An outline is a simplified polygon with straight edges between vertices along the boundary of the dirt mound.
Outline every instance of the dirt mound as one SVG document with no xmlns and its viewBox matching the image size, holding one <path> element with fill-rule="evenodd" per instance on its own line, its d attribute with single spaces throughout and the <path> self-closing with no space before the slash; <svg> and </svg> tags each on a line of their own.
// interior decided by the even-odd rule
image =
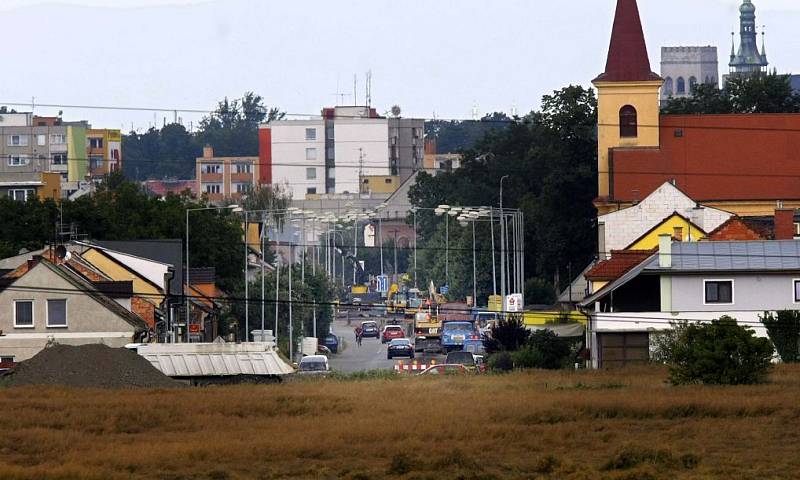
<svg viewBox="0 0 800 480">
<path fill-rule="evenodd" d="M 102 388 L 156 388 L 181 386 L 181 384 L 168 377 L 155 368 L 145 359 L 133 351 L 123 348 L 113 348 L 100 344 L 89 344 L 80 346 L 58 345 L 46 348 L 30 359 L 20 363 L 5 377 L 9 385 L 19 386 L 26 385 L 61 385 L 71 387 Z"/>
</svg>

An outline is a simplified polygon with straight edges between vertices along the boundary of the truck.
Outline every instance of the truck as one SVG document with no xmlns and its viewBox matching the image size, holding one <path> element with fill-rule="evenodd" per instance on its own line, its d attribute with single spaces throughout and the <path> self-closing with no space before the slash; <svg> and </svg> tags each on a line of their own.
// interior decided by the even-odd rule
<svg viewBox="0 0 800 480">
<path fill-rule="evenodd" d="M 455 302 L 451 302 L 439 306 L 439 315 L 442 324 L 441 335 L 441 348 L 443 353 L 447 353 L 453 351 L 463 350 L 467 340 L 479 340 L 480 338 L 473 315 L 472 309 L 465 303 Z"/>
<path fill-rule="evenodd" d="M 414 319 L 414 346 L 416 352 L 433 353 L 441 353 L 441 322 L 436 314 L 430 310 L 423 310 L 416 313 Z"/>
</svg>

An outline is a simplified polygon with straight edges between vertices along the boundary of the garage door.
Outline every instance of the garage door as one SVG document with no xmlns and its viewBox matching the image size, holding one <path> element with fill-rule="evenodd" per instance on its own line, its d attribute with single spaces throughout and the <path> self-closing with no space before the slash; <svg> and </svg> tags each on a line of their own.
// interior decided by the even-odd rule
<svg viewBox="0 0 800 480">
<path fill-rule="evenodd" d="M 621 368 L 630 365 L 647 363 L 649 360 L 649 334 L 646 332 L 617 332 L 613 333 L 598 333 L 598 339 L 600 355 L 599 362 L 600 368 Z"/>
</svg>

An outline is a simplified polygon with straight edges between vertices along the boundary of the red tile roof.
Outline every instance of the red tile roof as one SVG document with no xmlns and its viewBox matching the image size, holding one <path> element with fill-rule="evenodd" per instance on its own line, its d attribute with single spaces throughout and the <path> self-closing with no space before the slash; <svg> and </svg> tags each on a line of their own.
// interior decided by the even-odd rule
<svg viewBox="0 0 800 480">
<path fill-rule="evenodd" d="M 611 258 L 607 260 L 600 262 L 585 274 L 586 278 L 593 281 L 612 281 L 617 279 L 644 261 L 655 253 L 657 249 L 651 250 L 615 250 L 611 252 Z"/>
<path fill-rule="evenodd" d="M 709 241 L 748 241 L 767 240 L 770 236 L 754 228 L 741 218 L 737 217 L 732 217 L 706 236 Z"/>
<path fill-rule="evenodd" d="M 653 81 L 661 80 L 660 76 L 650 70 L 651 69 L 637 3 L 636 0 L 618 0 L 616 10 L 605 72 L 596 78 L 595 82 Z"/>
</svg>

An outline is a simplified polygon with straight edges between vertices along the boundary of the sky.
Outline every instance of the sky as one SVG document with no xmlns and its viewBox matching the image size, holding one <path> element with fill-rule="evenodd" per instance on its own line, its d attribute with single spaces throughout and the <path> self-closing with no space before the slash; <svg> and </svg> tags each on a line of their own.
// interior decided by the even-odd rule
<svg viewBox="0 0 800 480">
<path fill-rule="evenodd" d="M 571 83 L 587 86 L 604 68 L 616 0 L 61 0 L 1 0 L 0 9 L 5 41 L 2 56 L 6 67 L 0 79 L 0 105 L 34 100 L 36 114 L 47 115 L 63 110 L 65 120 L 87 119 L 97 128 L 144 129 L 173 119 L 175 109 L 210 111 L 222 97 L 238 97 L 250 90 L 263 96 L 267 104 L 299 117 L 318 114 L 322 106 L 353 102 L 353 75 L 357 75 L 357 103 L 364 104 L 365 72 L 372 71 L 372 104 L 382 113 L 399 104 L 405 117 L 470 119 L 475 106 L 480 114 L 516 109 L 521 115 L 539 107 L 541 97 Z M 732 29 L 738 31 L 738 0 L 638 0 L 653 70 L 659 72 L 660 46 L 714 45 L 718 47 L 722 72 L 726 70 Z M 768 59 L 779 72 L 800 73 L 800 40 L 795 33 L 800 20 L 800 3 L 795 0 L 756 0 L 758 25 L 766 25 Z M 101 110 L 68 107 L 46 108 L 44 104 L 153 108 L 159 111 Z M 195 126 L 202 112 L 177 112 L 184 124 Z M 30 105 L 13 107 L 30 112 Z"/>
</svg>

